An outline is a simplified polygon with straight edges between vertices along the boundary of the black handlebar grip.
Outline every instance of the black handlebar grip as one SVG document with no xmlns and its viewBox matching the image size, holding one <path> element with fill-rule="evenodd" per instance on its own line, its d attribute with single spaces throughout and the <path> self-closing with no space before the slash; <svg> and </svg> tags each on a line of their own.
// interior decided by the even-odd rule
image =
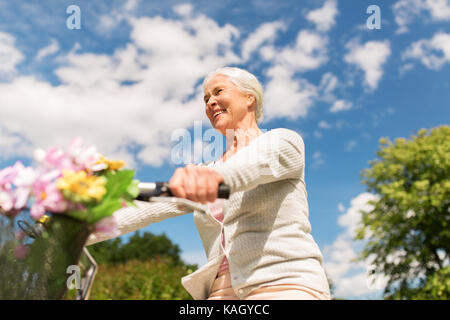
<svg viewBox="0 0 450 320">
<path fill-rule="evenodd" d="M 225 199 L 229 199 L 231 190 L 229 186 L 223 183 L 220 183 L 219 186 L 218 194 L 218 198 Z"/>
<path fill-rule="evenodd" d="M 140 192 L 136 200 L 149 201 L 150 197 L 166 196 L 170 197 L 174 196 L 171 191 L 169 187 L 169 182 L 157 182 L 153 183 L 139 183 Z M 218 198 L 228 199 L 230 195 L 230 187 L 224 183 L 220 183 L 218 191 Z"/>
<path fill-rule="evenodd" d="M 227 185 L 223 183 L 220 183 L 219 186 L 218 192 L 218 196 L 216 197 L 223 199 L 228 199 L 230 195 L 230 187 Z M 161 184 L 161 188 L 164 188 L 168 194 L 168 196 L 173 196 L 173 195 L 169 187 L 169 183 L 167 182 L 162 182 Z"/>
</svg>

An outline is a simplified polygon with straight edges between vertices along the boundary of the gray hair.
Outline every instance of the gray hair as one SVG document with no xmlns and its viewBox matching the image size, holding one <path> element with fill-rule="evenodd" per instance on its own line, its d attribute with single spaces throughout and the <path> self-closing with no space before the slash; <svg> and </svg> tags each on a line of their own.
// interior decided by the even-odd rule
<svg viewBox="0 0 450 320">
<path fill-rule="evenodd" d="M 263 90 L 262 86 L 256 77 L 252 74 L 246 70 L 234 67 L 223 67 L 216 70 L 212 72 L 204 79 L 203 84 L 203 90 L 205 91 L 206 86 L 211 79 L 218 74 L 228 76 L 241 92 L 245 94 L 252 94 L 255 98 L 256 106 L 255 111 L 255 115 L 257 123 L 261 123 L 263 116 Z"/>
</svg>

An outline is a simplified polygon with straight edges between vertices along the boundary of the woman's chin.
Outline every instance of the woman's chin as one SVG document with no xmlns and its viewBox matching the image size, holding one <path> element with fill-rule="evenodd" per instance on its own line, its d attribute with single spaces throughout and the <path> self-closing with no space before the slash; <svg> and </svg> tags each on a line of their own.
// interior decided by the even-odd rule
<svg viewBox="0 0 450 320">
<path fill-rule="evenodd" d="M 222 129 L 226 129 L 227 127 L 227 121 L 223 121 L 225 120 L 220 118 L 218 119 L 214 122 L 214 128 L 218 130 Z"/>
</svg>

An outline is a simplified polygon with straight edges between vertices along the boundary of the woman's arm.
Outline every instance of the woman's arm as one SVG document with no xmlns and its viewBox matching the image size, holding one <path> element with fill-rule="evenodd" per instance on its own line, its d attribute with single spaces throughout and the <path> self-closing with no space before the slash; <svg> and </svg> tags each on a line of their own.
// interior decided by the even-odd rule
<svg viewBox="0 0 450 320">
<path fill-rule="evenodd" d="M 115 235 L 100 233 L 99 232 L 91 234 L 87 242 L 86 246 L 99 242 L 111 239 L 147 226 L 151 223 L 156 223 L 171 217 L 175 217 L 192 212 L 192 208 L 188 208 L 180 209 L 177 203 L 155 202 L 151 202 L 137 201 L 133 201 L 138 207 L 127 207 L 119 210 L 113 213 L 116 221 L 119 234 Z"/>
<path fill-rule="evenodd" d="M 259 185 L 285 179 L 297 179 L 301 177 L 304 165 L 304 142 L 300 135 L 294 131 L 286 129 L 274 129 L 251 142 L 249 145 L 241 149 L 224 163 L 218 163 L 211 167 L 222 176 L 225 184 L 229 185 L 232 193 L 236 192 L 249 190 Z"/>
</svg>

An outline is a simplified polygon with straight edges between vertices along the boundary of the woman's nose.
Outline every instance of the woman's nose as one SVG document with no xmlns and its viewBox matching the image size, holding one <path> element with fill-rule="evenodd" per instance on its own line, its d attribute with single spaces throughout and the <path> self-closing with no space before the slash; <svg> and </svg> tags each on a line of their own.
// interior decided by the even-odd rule
<svg viewBox="0 0 450 320">
<path fill-rule="evenodd" d="M 207 107 L 210 109 L 214 107 L 216 104 L 217 106 L 217 102 L 215 98 L 214 97 L 210 97 L 207 103 Z"/>
</svg>

